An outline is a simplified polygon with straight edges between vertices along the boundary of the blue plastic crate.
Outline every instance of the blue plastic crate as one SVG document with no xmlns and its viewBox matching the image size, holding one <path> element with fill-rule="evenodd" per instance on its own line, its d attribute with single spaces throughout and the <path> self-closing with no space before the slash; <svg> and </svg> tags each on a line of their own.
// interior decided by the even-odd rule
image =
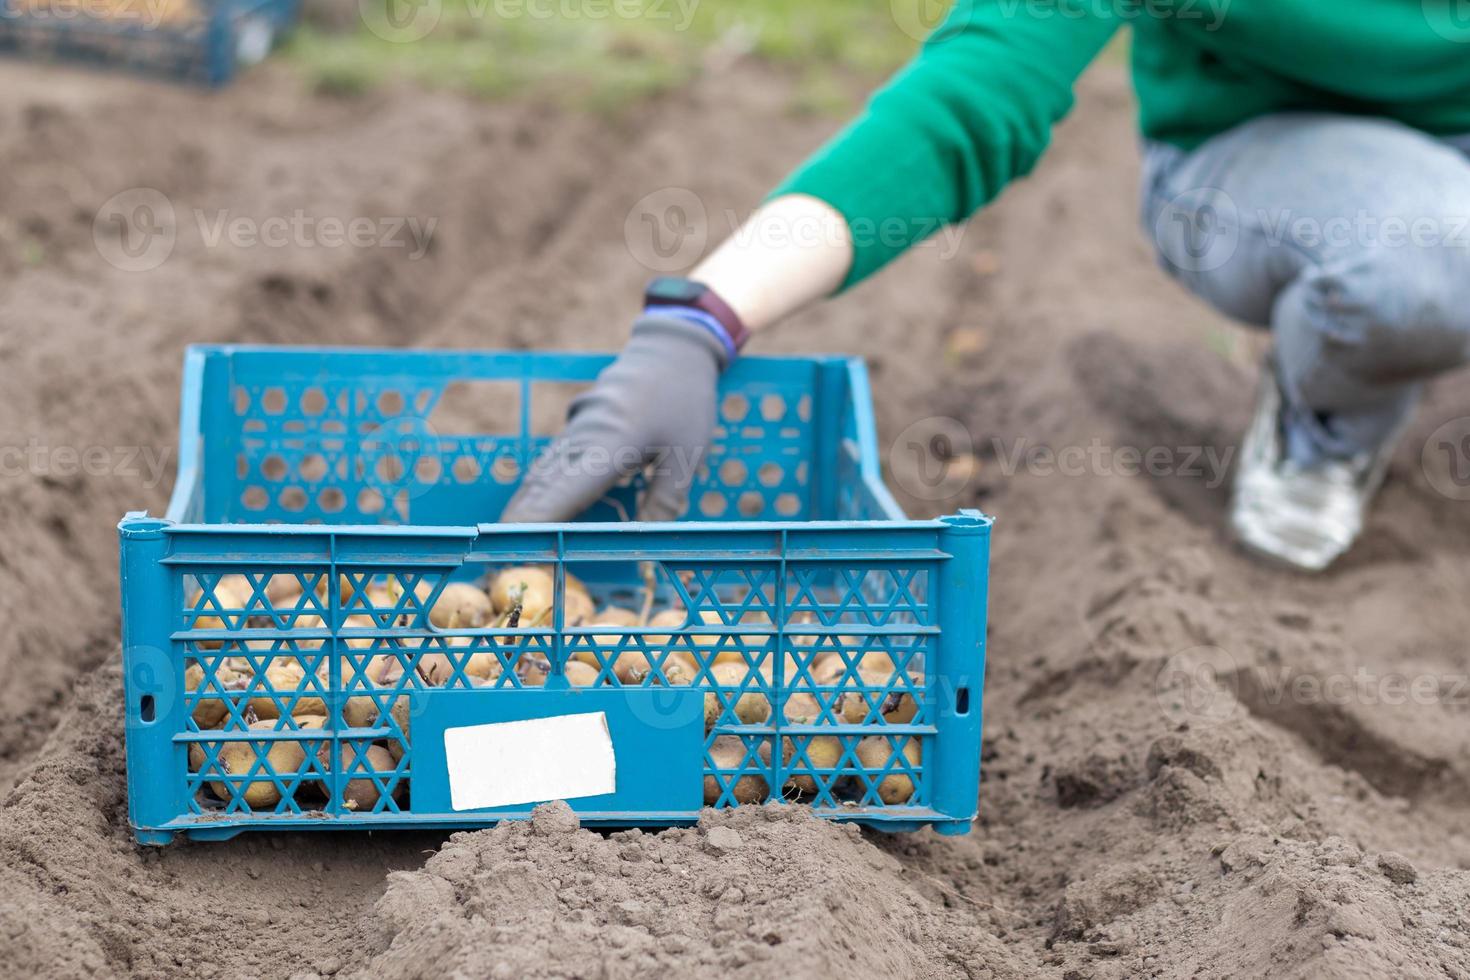
<svg viewBox="0 0 1470 980">
<path fill-rule="evenodd" d="M 491 524 L 553 429 L 570 386 L 586 385 L 609 360 L 607 355 L 195 346 L 185 357 L 178 480 L 165 518 L 130 513 L 120 524 L 129 815 L 140 841 L 163 844 L 176 833 L 216 840 L 249 829 L 475 827 L 527 816 L 537 801 L 566 796 L 587 825 L 658 826 L 694 822 L 701 807 L 782 798 L 806 802 L 820 815 L 891 830 L 967 831 L 977 809 L 990 519 L 974 510 L 941 520 L 907 521 L 882 483 L 866 371 L 848 358 L 743 358 L 724 376 L 718 433 L 683 522 L 628 523 L 639 481 L 620 487 L 576 524 Z M 444 587 L 531 564 L 552 573 L 556 603 L 549 620 L 469 627 L 431 612 Z M 568 616 L 581 582 L 600 605 L 672 607 L 673 626 L 576 626 Z M 467 410 L 481 431 L 464 431 Z"/>
<path fill-rule="evenodd" d="M 124 16 L 106 16 L 88 11 L 87 0 L 55 0 L 54 9 L 32 12 L 15 0 L 0 0 L 0 53 L 36 59 L 90 64 L 214 87 L 232 82 L 240 66 L 260 60 L 295 23 L 301 0 L 197 0 L 198 17 L 171 23 L 150 23 L 146 0 L 137 0 Z"/>
</svg>

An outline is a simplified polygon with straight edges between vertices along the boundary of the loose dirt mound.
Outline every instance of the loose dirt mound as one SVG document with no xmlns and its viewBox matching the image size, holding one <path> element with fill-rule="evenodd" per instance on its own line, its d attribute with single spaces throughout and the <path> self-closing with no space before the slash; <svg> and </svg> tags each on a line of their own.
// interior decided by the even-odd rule
<svg viewBox="0 0 1470 980">
<path fill-rule="evenodd" d="M 1470 977 L 1470 841 L 1464 828 L 1470 801 L 1470 527 L 1464 505 L 1435 492 L 1419 456 L 1431 431 L 1470 408 L 1464 377 L 1439 385 L 1406 441 L 1361 548 L 1331 576 L 1306 580 L 1245 561 L 1219 535 L 1230 461 L 1247 414 L 1260 340 L 1221 323 L 1160 276 L 1135 225 L 1137 159 L 1125 78 L 1107 66 L 1093 72 L 1043 168 L 968 229 L 956 254 L 921 248 L 888 274 L 758 342 L 764 351 L 846 350 L 869 357 L 894 483 L 915 515 L 977 504 L 997 514 L 980 822 L 969 837 L 859 835 L 781 808 L 710 817 L 696 830 L 604 838 L 557 820 L 466 835 L 269 835 L 148 852 L 133 846 L 126 826 L 113 524 L 126 509 L 163 510 L 170 479 L 182 345 L 198 341 L 616 347 L 646 275 L 623 236 L 633 202 L 668 185 L 697 192 L 713 240 L 836 123 L 791 116 L 783 78 L 745 65 L 659 105 L 608 121 L 398 89 L 357 102 L 307 97 L 290 74 L 271 68 L 218 95 L 0 64 L 0 364 L 6 400 L 0 445 L 41 450 L 0 482 L 0 611 L 10 639 L 0 650 L 0 952 L 17 975 L 288 976 L 293 974 L 579 976 L 604 974 L 1158 977 L 1263 975 Z M 210 247 L 194 217 L 290 215 L 298 207 L 315 216 L 390 215 L 440 219 L 427 256 L 415 262 L 402 250 Z M 91 223 L 105 200 L 139 185 L 164 191 L 180 217 L 171 258 L 145 274 L 102 262 Z M 980 463 L 967 488 L 935 500 L 908 446 L 942 415 L 964 423 Z M 57 466 L 56 448 L 102 447 L 108 464 L 84 473 Z M 1168 465 L 1131 476 L 1127 455 L 1154 449 Z"/>
<path fill-rule="evenodd" d="M 908 977 L 1023 976 L 1026 972 L 1000 942 L 907 888 L 899 862 L 867 845 L 856 827 L 833 828 L 799 808 L 777 806 L 706 815 L 698 827 L 645 835 L 636 830 L 605 836 L 578 829 L 576 817 L 564 803 L 539 807 L 530 824 L 503 826 L 487 832 L 455 835 L 420 871 L 394 874 L 376 910 L 392 945 L 364 968 L 363 976 L 394 978 L 459 975 L 503 978 L 580 977 L 640 977 L 671 970 L 682 976 L 829 977 L 840 973 Z"/>
</svg>

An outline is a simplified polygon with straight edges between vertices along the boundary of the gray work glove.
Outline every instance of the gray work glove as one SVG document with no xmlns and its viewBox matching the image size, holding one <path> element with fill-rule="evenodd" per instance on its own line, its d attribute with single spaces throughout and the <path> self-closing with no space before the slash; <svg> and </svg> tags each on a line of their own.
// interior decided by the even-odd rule
<svg viewBox="0 0 1470 980">
<path fill-rule="evenodd" d="M 691 484 L 708 451 L 716 418 L 717 382 L 729 356 L 720 340 L 705 328 L 677 316 L 645 315 L 636 321 L 629 342 L 618 358 L 601 372 L 593 386 L 572 402 L 565 431 L 536 459 L 499 519 L 503 522 L 562 522 L 575 518 L 625 478 L 653 466 L 637 516 L 641 521 L 666 521 L 680 518 L 687 508 Z"/>
</svg>

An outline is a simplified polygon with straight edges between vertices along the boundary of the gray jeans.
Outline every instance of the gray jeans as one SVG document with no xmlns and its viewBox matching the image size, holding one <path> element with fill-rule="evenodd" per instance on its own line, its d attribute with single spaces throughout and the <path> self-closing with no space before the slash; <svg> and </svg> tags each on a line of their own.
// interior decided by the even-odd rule
<svg viewBox="0 0 1470 980">
<path fill-rule="evenodd" d="M 1143 187 L 1143 220 L 1164 268 L 1209 304 L 1236 319 L 1273 330 L 1276 366 L 1285 398 L 1289 452 L 1296 458 L 1343 457 L 1376 449 L 1406 421 L 1426 380 L 1470 360 L 1470 136 L 1444 141 L 1390 121 L 1362 117 L 1296 113 L 1263 116 L 1217 136 L 1189 153 L 1157 142 L 1146 147 Z"/>
</svg>

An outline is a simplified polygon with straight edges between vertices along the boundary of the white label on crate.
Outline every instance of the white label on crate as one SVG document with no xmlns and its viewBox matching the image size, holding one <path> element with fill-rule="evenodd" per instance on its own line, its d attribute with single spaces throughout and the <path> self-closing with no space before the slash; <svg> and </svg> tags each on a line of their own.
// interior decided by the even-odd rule
<svg viewBox="0 0 1470 980">
<path fill-rule="evenodd" d="M 605 713 L 597 712 L 446 729 L 444 735 L 452 807 L 456 811 L 570 799 L 613 793 L 616 788 L 616 758 Z"/>
</svg>

